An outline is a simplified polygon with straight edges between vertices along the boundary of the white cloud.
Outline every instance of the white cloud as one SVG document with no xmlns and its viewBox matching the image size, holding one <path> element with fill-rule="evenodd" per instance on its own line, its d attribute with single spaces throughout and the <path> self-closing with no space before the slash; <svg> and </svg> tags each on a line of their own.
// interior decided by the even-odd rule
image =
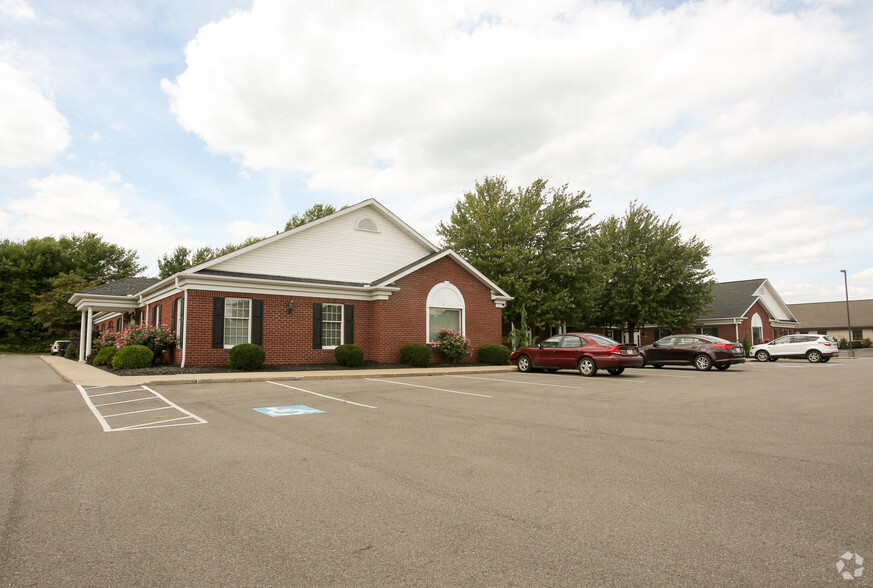
<svg viewBox="0 0 873 588">
<path fill-rule="evenodd" d="M 695 234 L 710 245 L 714 266 L 725 265 L 746 266 L 753 275 L 764 275 L 768 269 L 819 264 L 838 260 L 837 250 L 839 239 L 871 227 L 870 219 L 863 216 L 847 218 L 844 211 L 834 204 L 822 203 L 812 194 L 795 194 L 761 201 L 742 202 L 737 199 L 714 199 L 702 202 L 692 208 L 678 211 L 675 215 L 686 234 Z"/>
<path fill-rule="evenodd" d="M 173 81 L 162 81 L 181 126 L 200 136 L 213 151 L 231 155 L 247 168 L 303 171 L 312 189 L 371 196 L 455 194 L 486 174 L 508 174 L 526 182 L 535 177 L 559 178 L 590 189 L 633 190 L 697 173 L 734 174 L 776 164 L 800 164 L 812 157 L 833 158 L 848 150 L 869 147 L 873 121 L 870 112 L 847 109 L 837 98 L 848 81 L 840 78 L 840 66 L 858 58 L 860 50 L 839 19 L 820 3 L 795 13 L 778 13 L 770 0 L 706 0 L 638 16 L 620 2 L 467 2 L 415 3 L 399 1 L 382 3 L 380 11 L 354 3 L 309 3 L 280 0 L 255 0 L 252 8 L 202 28 L 186 49 L 187 69 Z"/>
<path fill-rule="evenodd" d="M 227 233 L 232 242 L 237 243 L 241 242 L 251 237 L 257 237 L 261 238 L 270 236 L 276 233 L 277 226 L 245 220 L 236 220 L 227 223 Z"/>
<path fill-rule="evenodd" d="M 0 0 L 0 14 L 8 17 L 13 20 L 32 20 L 36 18 L 36 14 L 29 4 L 23 0 Z"/>
<path fill-rule="evenodd" d="M 0 94 L 0 135 L 3 139 L 0 143 L 0 166 L 15 167 L 42 165 L 52 162 L 57 154 L 65 149 L 70 140 L 67 119 L 57 111 L 54 104 L 33 81 L 31 74 L 18 63 L 27 56 L 15 46 L 7 43 L 0 45 L 0 87 L 4 88 Z"/>
<path fill-rule="evenodd" d="M 143 216 L 135 216 L 137 212 L 156 208 L 126 192 L 122 195 L 100 182 L 90 181 L 67 174 L 52 174 L 43 178 L 30 180 L 26 185 L 32 192 L 29 196 L 16 199 L 7 198 L 0 208 L 0 234 L 13 239 L 25 239 L 36 236 L 56 236 L 94 232 L 108 241 L 139 252 L 141 264 L 153 264 L 160 253 L 172 249 L 180 239 L 179 230 Z M 114 181 L 121 181 L 119 176 Z"/>
</svg>

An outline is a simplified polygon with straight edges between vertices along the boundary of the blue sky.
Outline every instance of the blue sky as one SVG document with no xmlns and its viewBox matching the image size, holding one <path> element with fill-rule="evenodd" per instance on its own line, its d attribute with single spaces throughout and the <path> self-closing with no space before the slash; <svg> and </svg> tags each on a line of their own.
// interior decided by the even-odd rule
<svg viewBox="0 0 873 588">
<path fill-rule="evenodd" d="M 109 241 L 137 250 L 150 275 L 157 274 L 156 259 L 179 244 L 219 246 L 277 232 L 289 217 L 321 201 L 339 206 L 374 197 L 434 242 L 437 222 L 447 219 L 456 200 L 486 175 L 505 175 L 513 185 L 527 185 L 538 177 L 590 193 L 595 220 L 622 214 L 633 199 L 680 223 L 688 236 L 697 235 L 712 247 L 711 265 L 721 281 L 767 277 L 788 303 L 844 299 L 842 268 L 848 271 L 851 298 L 873 298 L 873 3 L 866 0 L 530 1 L 449 0 L 438 2 L 387 1 L 371 5 L 342 1 L 316 3 L 287 0 L 96 1 L 0 0 L 0 236 L 14 240 L 95 231 Z"/>
</svg>

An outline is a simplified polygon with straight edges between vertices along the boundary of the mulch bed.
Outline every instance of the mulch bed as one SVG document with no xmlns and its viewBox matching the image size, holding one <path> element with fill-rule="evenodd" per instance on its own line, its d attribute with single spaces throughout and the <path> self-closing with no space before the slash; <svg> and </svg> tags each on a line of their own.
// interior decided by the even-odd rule
<svg viewBox="0 0 873 588">
<path fill-rule="evenodd" d="M 110 367 L 104 366 L 98 368 L 111 373 L 134 376 L 147 375 L 171 375 L 217 373 L 242 373 L 227 366 L 210 366 L 188 367 L 182 368 L 176 365 L 164 364 L 158 364 L 151 367 L 146 368 L 119 370 L 114 370 Z M 404 364 L 391 364 L 372 362 L 365 362 L 364 366 L 358 368 L 341 366 L 337 364 L 298 364 L 264 365 L 257 371 L 264 372 L 311 371 L 329 370 L 333 371 L 342 370 L 347 370 L 351 371 L 365 369 L 405 369 L 410 367 Z M 451 367 L 451 364 L 432 364 L 428 367 Z M 483 364 L 465 364 L 464 368 Z"/>
</svg>

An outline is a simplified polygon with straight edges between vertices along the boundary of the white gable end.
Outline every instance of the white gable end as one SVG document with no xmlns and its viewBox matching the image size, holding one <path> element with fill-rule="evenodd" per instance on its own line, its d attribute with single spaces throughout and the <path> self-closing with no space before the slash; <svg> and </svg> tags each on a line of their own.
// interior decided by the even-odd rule
<svg viewBox="0 0 873 588">
<path fill-rule="evenodd" d="M 322 280 L 342 281 L 368 284 L 405 266 L 433 252 L 373 206 L 366 206 L 296 232 L 211 266 L 211 270 Z"/>
</svg>

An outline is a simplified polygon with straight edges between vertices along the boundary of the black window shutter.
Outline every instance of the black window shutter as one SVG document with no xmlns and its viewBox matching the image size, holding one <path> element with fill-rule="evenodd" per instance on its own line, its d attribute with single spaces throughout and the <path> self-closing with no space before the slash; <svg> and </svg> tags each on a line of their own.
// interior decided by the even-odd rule
<svg viewBox="0 0 873 588">
<path fill-rule="evenodd" d="M 225 301 L 224 297 L 215 297 L 213 300 L 213 325 L 212 348 L 224 348 L 224 334 L 223 330 L 224 326 L 224 319 Z"/>
<path fill-rule="evenodd" d="M 322 349 L 322 303 L 313 303 L 313 349 Z"/>
<path fill-rule="evenodd" d="M 354 344 L 354 306 L 350 304 L 346 304 L 344 307 L 344 344 Z"/>
<path fill-rule="evenodd" d="M 263 345 L 263 300 L 256 299 L 252 301 L 252 323 L 251 336 L 253 344 Z"/>
<path fill-rule="evenodd" d="M 174 299 L 171 304 L 171 317 L 170 330 L 174 332 L 176 331 L 178 299 Z"/>
</svg>

